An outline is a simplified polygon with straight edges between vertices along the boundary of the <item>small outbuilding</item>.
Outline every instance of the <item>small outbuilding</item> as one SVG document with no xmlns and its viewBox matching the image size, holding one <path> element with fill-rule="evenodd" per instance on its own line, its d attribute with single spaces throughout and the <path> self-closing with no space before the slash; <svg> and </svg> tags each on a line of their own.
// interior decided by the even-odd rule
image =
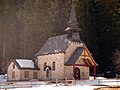
<svg viewBox="0 0 120 90">
<path fill-rule="evenodd" d="M 25 80 L 38 79 L 39 81 L 40 75 L 40 70 L 36 64 L 35 64 L 33 60 L 23 59 L 14 59 L 14 61 L 13 59 L 8 67 L 7 72 L 8 77 L 8 81 L 18 81 Z"/>
</svg>

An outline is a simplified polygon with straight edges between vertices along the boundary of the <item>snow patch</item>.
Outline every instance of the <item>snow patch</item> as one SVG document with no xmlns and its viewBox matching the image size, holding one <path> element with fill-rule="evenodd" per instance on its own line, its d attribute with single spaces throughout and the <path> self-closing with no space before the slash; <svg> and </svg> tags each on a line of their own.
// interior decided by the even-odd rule
<svg viewBox="0 0 120 90">
<path fill-rule="evenodd" d="M 7 74 L 3 75 L 0 75 L 0 82 L 6 82 L 7 80 Z"/>
</svg>

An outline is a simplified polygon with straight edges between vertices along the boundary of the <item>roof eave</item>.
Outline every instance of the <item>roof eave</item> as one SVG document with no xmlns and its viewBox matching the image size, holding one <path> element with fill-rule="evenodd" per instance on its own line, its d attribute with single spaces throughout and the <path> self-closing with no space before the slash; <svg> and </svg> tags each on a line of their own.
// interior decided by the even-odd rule
<svg viewBox="0 0 120 90">
<path fill-rule="evenodd" d="M 41 54 L 37 55 L 36 57 L 40 56 L 49 55 L 62 53 L 67 53 L 65 51 L 63 52 L 57 52 L 53 53 Z"/>
</svg>

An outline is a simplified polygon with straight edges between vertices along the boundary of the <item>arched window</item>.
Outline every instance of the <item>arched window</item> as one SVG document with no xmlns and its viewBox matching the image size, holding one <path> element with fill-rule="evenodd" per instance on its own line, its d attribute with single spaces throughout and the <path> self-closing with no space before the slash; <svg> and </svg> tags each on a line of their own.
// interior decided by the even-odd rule
<svg viewBox="0 0 120 90">
<path fill-rule="evenodd" d="M 47 69 L 46 72 L 46 77 L 49 77 L 49 69 Z"/>
<path fill-rule="evenodd" d="M 55 62 L 53 62 L 52 65 L 52 69 L 55 70 Z"/>
<path fill-rule="evenodd" d="M 13 64 L 13 70 L 15 68 L 15 64 Z"/>
<path fill-rule="evenodd" d="M 44 64 L 44 71 L 47 65 L 46 61 Z"/>
</svg>

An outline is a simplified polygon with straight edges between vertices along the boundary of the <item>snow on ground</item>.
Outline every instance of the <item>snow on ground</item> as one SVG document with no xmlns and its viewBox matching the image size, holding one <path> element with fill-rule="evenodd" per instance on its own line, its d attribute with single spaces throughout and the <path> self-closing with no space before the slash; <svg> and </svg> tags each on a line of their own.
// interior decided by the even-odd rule
<svg viewBox="0 0 120 90">
<path fill-rule="evenodd" d="M 62 90 L 60 89 L 65 90 L 94 90 L 92 89 L 97 88 L 101 86 L 83 86 L 79 85 L 73 86 L 53 86 L 49 85 L 51 86 L 42 86 L 38 87 L 26 88 L 19 88 L 7 89 L 8 90 Z M 5 89 L 0 89 L 0 90 L 4 90 Z"/>
<path fill-rule="evenodd" d="M 5 75 L 0 75 L 0 82 L 6 82 L 7 78 L 7 77 L 6 73 Z"/>
<path fill-rule="evenodd" d="M 15 88 L 15 85 L 12 86 L 8 89 L 7 90 L 59 90 L 63 89 L 64 90 L 69 90 L 67 89 L 71 90 L 75 90 L 73 89 L 78 90 L 93 90 L 95 88 L 101 87 L 105 87 L 107 85 L 120 85 L 120 79 L 108 79 L 101 77 L 97 77 L 94 81 L 94 78 L 92 77 L 90 77 L 90 80 L 83 80 L 75 81 L 75 84 L 77 85 L 71 86 L 65 86 L 65 83 L 58 83 L 57 85 L 55 84 L 41 81 L 40 83 L 40 81 L 36 82 L 30 82 L 32 81 L 24 82 L 13 82 L 17 85 L 20 84 L 24 87 L 19 88 Z M 31 83 L 31 86 L 23 88 L 25 87 L 22 85 L 26 85 L 25 84 L 29 84 L 30 85 Z M 6 77 L 0 76 L 0 80 L 4 79 Z M 2 85 L 0 85 L 0 88 L 2 87 Z M 6 90 L 5 89 L 0 89 L 2 90 Z M 104 86 L 101 86 L 102 85 Z"/>
<path fill-rule="evenodd" d="M 96 77 L 96 79 L 106 79 L 108 78 L 100 77 Z M 95 77 L 91 76 L 90 75 L 89 80 L 93 80 L 94 78 Z"/>
</svg>

